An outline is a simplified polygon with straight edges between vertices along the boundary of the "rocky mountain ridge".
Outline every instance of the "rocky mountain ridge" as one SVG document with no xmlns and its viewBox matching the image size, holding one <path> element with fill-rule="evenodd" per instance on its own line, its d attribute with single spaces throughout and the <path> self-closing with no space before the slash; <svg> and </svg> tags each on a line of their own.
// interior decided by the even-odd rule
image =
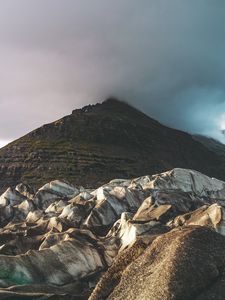
<svg viewBox="0 0 225 300">
<path fill-rule="evenodd" d="M 219 156 L 184 132 L 166 127 L 129 105 L 116 99 L 111 98 L 101 104 L 90 105 L 80 109 L 74 110 L 72 114 L 50 124 L 44 125 L 21 138 L 0 149 L 0 192 L 10 186 L 14 187 L 21 182 L 30 184 L 36 188 L 41 187 L 44 183 L 55 179 L 66 180 L 74 184 L 92 188 L 100 185 L 114 178 L 130 178 L 140 176 L 144 174 L 153 174 L 177 167 L 194 169 L 211 176 L 225 180 L 224 169 L 221 165 L 221 160 Z"/>
<path fill-rule="evenodd" d="M 0 299 L 88 299 L 92 300 L 115 299 L 161 299 L 165 300 L 184 299 L 223 299 L 225 292 L 224 280 L 225 260 L 224 248 L 225 244 L 225 182 L 207 176 L 193 170 L 177 168 L 160 174 L 144 176 L 132 179 L 115 179 L 95 189 L 86 189 L 57 180 L 51 182 L 36 190 L 25 184 L 21 184 L 7 189 L 0 197 Z"/>
</svg>

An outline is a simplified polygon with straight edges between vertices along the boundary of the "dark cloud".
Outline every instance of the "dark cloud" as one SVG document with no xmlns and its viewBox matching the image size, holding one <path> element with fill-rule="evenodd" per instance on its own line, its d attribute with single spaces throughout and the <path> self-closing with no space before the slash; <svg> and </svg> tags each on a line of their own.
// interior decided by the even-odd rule
<svg viewBox="0 0 225 300">
<path fill-rule="evenodd" d="M 126 100 L 167 125 L 193 132 L 208 134 L 221 139 L 219 130 L 225 121 L 225 62 L 224 58 L 225 48 L 225 2 L 221 0 L 214 1 L 208 0 L 139 0 L 92 0 L 88 1 L 78 0 L 2 0 L 0 4 L 0 78 L 1 82 L 0 91 L 0 140 L 11 140 L 44 123 L 49 122 L 71 112 L 75 108 L 85 104 L 100 101 L 111 94 Z"/>
</svg>

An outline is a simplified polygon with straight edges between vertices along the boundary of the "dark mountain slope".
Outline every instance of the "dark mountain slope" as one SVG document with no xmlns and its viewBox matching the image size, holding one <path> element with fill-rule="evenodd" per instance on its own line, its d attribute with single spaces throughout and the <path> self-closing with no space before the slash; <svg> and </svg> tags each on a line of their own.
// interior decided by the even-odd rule
<svg viewBox="0 0 225 300">
<path fill-rule="evenodd" d="M 221 159 L 224 163 L 225 166 L 225 144 L 224 144 L 217 140 L 213 138 L 201 135 L 194 135 L 193 138 L 201 143 L 210 150 L 216 153 Z"/>
<path fill-rule="evenodd" d="M 78 185 L 91 186 L 97 186 L 108 180 L 121 177 L 126 178 L 133 177 L 148 173 L 152 174 L 176 167 L 196 169 L 208 175 L 225 179 L 225 172 L 221 169 L 220 158 L 186 133 L 173 129 L 164 126 L 127 104 L 114 99 L 109 99 L 101 104 L 90 105 L 80 109 L 74 110 L 72 114 L 50 124 L 45 125 L 6 146 L 0 150 L 0 189 L 16 184 L 21 181 L 38 186 L 55 178 L 67 180 Z"/>
</svg>

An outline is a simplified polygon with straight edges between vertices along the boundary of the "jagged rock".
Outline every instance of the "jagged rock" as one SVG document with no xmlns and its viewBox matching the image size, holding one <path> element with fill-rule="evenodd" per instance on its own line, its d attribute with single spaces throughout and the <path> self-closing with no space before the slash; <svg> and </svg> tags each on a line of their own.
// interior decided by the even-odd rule
<svg viewBox="0 0 225 300">
<path fill-rule="evenodd" d="M 15 191 L 16 189 L 19 193 L 27 198 L 32 199 L 35 193 L 35 192 L 34 188 L 29 185 L 22 183 L 18 184 L 15 188 Z"/>
<path fill-rule="evenodd" d="M 125 248 L 130 247 L 137 241 L 138 237 L 148 235 L 152 235 L 158 233 L 162 233 L 168 231 L 167 227 L 163 225 L 159 222 L 155 221 L 139 222 L 134 220 L 132 214 L 126 213 L 122 213 L 121 218 L 121 219 L 117 221 L 109 232 L 107 236 L 110 237 L 117 237 L 120 242 L 120 251 L 123 251 Z"/>
<path fill-rule="evenodd" d="M 0 207 L 0 222 L 1 226 L 3 226 L 9 222 L 10 222 L 14 215 L 14 210 L 13 210 L 12 206 L 9 205 L 7 206 Z"/>
<path fill-rule="evenodd" d="M 64 199 L 71 199 L 77 195 L 79 194 L 79 190 L 76 188 L 64 182 L 58 181 L 60 180 L 55 180 L 45 185 L 39 189 L 35 195 L 33 200 L 39 209 L 43 209 L 44 210 L 48 208 L 50 204 L 51 204 L 58 200 L 58 201 Z"/>
<path fill-rule="evenodd" d="M 0 206 L 14 205 L 19 204 L 27 198 L 21 194 L 16 190 L 11 188 L 8 188 L 0 197 Z"/>
<path fill-rule="evenodd" d="M 54 213 L 58 214 L 62 212 L 64 208 L 68 205 L 68 201 L 65 201 L 61 200 L 57 202 L 55 202 L 49 205 L 45 211 L 45 213 Z"/>
<path fill-rule="evenodd" d="M 41 251 L 35 251 L 29 252 L 25 255 L 12 257 L 0 256 L 1 270 L 2 274 L 0 284 L 3 287 L 19 284 L 46 283 L 46 284 L 61 285 L 75 281 L 82 276 L 87 276 L 100 269 L 104 269 L 104 265 L 102 259 L 96 249 L 91 244 L 87 244 L 83 239 L 82 243 L 76 240 L 64 242 Z"/>
<path fill-rule="evenodd" d="M 224 235 L 225 235 L 225 217 L 224 210 L 222 207 L 217 204 L 214 204 L 210 206 L 204 205 L 196 210 L 177 217 L 171 222 L 168 224 L 171 226 L 176 226 L 174 227 L 182 226 L 195 225 L 211 227 L 212 228 L 216 231 Z"/>
<path fill-rule="evenodd" d="M 29 200 L 25 200 L 18 205 L 17 205 L 13 207 L 14 211 L 14 216 L 13 221 L 20 221 L 25 219 L 29 213 L 35 210 L 35 207 L 33 201 L 28 199 Z"/>
<path fill-rule="evenodd" d="M 26 218 L 26 221 L 30 223 L 33 223 L 38 221 L 41 217 L 43 213 L 41 210 L 34 210 L 36 211 L 29 212 Z"/>
<path fill-rule="evenodd" d="M 34 202 L 36 206 L 40 209 L 44 210 L 48 208 L 50 204 L 54 203 L 55 201 L 59 201 L 62 197 L 63 196 L 54 193 L 54 191 L 43 190 L 39 190 L 34 197 Z"/>
<path fill-rule="evenodd" d="M 89 191 L 81 191 L 80 194 L 73 198 L 74 199 L 69 200 L 70 203 L 79 203 L 83 201 L 87 201 L 93 198 L 93 196 L 90 192 L 89 194 Z"/>
<path fill-rule="evenodd" d="M 53 246 L 50 246 L 50 236 L 40 247 L 41 251 L 29 251 L 24 255 L 11 257 L 0 255 L 1 274 L 0 286 L 5 287 L 17 284 L 41 284 L 64 285 L 82 278 L 84 279 L 94 273 L 103 270 L 107 267 L 107 260 L 109 257 L 109 251 L 114 251 L 113 256 L 115 256 L 117 252 L 116 242 L 106 243 L 106 247 L 108 250 L 106 258 L 104 254 L 104 247 L 90 232 L 86 231 L 74 230 L 74 232 L 68 232 L 68 236 L 65 234 L 58 239 L 60 243 L 56 243 L 56 239 L 54 239 Z M 54 234 L 52 238 L 56 238 Z"/>
<path fill-rule="evenodd" d="M 54 180 L 49 183 L 45 184 L 44 186 L 39 189 L 39 191 L 43 191 L 43 190 L 47 191 L 51 191 L 57 194 L 65 197 L 66 195 L 69 199 L 70 198 L 74 197 L 79 194 L 79 190 L 73 186 L 69 184 L 58 180 Z"/>
<path fill-rule="evenodd" d="M 141 185 L 143 189 L 150 189 L 148 188 L 162 190 L 168 189 L 171 190 L 180 190 L 184 192 L 190 193 L 194 193 L 196 195 L 200 197 L 204 197 L 223 201 L 225 197 L 225 184 L 223 181 L 213 178 L 211 178 L 196 171 L 187 169 L 175 168 L 173 170 L 159 174 L 151 176 L 146 176 L 138 178 L 133 180 L 131 184 L 137 184 Z"/>
<path fill-rule="evenodd" d="M 225 199 L 225 182 L 210 178 L 193 170 L 174 169 L 170 171 L 150 176 L 145 176 L 131 180 L 114 180 L 94 190 L 79 188 L 57 180 L 45 185 L 33 194 L 32 188 L 22 184 L 13 189 L 8 189 L 0 198 L 4 204 L 0 206 L 0 287 L 0 299 L 4 299 L 11 293 L 9 297 L 15 297 L 19 295 L 32 299 L 28 291 L 34 291 L 37 297 L 48 297 L 50 290 L 53 294 L 53 299 L 60 297 L 75 297 L 87 299 L 102 274 L 109 268 L 109 273 L 105 273 L 90 299 L 132 299 L 138 295 L 138 299 L 145 299 L 146 295 L 150 295 L 154 299 L 186 299 L 184 293 L 180 285 L 174 294 L 178 298 L 170 298 L 173 292 L 168 292 L 169 288 L 173 287 L 173 278 L 165 274 L 166 270 L 177 278 L 182 275 L 173 267 L 181 264 L 179 268 L 186 268 L 186 260 L 180 263 L 180 259 L 184 255 L 193 265 L 192 260 L 202 259 L 200 254 L 199 245 L 193 247 L 192 258 L 187 246 L 202 234 L 205 248 L 203 256 L 212 255 L 205 244 L 204 238 L 217 247 L 221 240 L 216 233 L 211 233 L 208 228 L 225 235 L 224 203 Z M 143 283 L 143 291 L 139 289 L 137 275 L 142 272 L 141 279 Z M 130 278 L 127 272 L 136 268 L 138 273 Z M 203 287 L 208 285 L 208 279 L 203 278 L 199 284 Z M 162 287 L 162 293 L 156 285 L 156 277 Z M 219 288 L 223 289 L 222 283 L 218 281 Z M 127 280 L 127 286 L 123 291 L 123 285 Z M 181 285 L 186 285 L 186 276 Z M 215 279 L 213 273 L 209 281 Z M 214 260 L 217 267 L 217 255 Z M 146 257 L 145 264 L 141 261 Z M 191 286 L 194 292 L 196 287 Z M 221 268 L 225 266 L 222 261 Z M 42 296 L 37 295 L 43 292 Z"/>
<path fill-rule="evenodd" d="M 44 236 L 44 240 L 41 244 L 39 248 L 39 250 L 45 249 L 57 244 L 57 243 L 68 240 L 72 237 L 75 237 L 76 231 L 76 230 L 71 228 L 64 232 L 55 232 L 52 230 L 49 232 Z"/>
<path fill-rule="evenodd" d="M 192 191 L 193 192 L 184 192 L 178 189 L 170 189 L 166 190 L 162 189 L 161 190 L 155 189 L 151 191 L 151 195 L 148 198 L 147 197 L 139 208 L 133 219 L 135 220 L 144 222 L 145 221 L 156 220 L 161 221 L 165 223 L 180 214 L 186 213 L 194 210 L 206 204 L 211 204 L 215 202 L 215 200 L 210 198 L 202 197 Z"/>
<path fill-rule="evenodd" d="M 84 227 L 91 228 L 100 234 L 104 234 L 108 231 L 115 221 L 119 218 L 122 213 L 127 211 L 131 212 L 135 212 L 141 204 L 147 195 L 147 193 L 142 190 L 137 191 L 135 188 L 131 189 L 125 187 L 113 186 L 108 185 L 98 189 L 96 192 L 96 204 L 88 217 L 84 223 Z"/>
<path fill-rule="evenodd" d="M 143 206 L 141 206 L 141 209 L 135 214 L 134 219 L 134 220 L 143 221 L 159 220 L 160 222 L 165 216 L 165 215 L 167 216 L 172 209 L 172 205 L 168 204 L 163 204 L 165 205 L 155 206 L 157 207 L 151 206 L 148 209 L 144 208 L 145 211 L 143 211 Z M 146 203 L 145 204 L 146 206 Z"/>
<path fill-rule="evenodd" d="M 70 223 L 71 221 L 72 226 L 77 227 L 79 227 L 87 216 L 88 216 L 94 206 L 94 202 L 89 200 L 87 201 L 80 201 L 80 198 L 75 198 L 77 199 L 72 199 L 73 201 L 68 205 L 64 207 L 60 215 L 59 214 L 59 218 L 66 218 Z"/>
</svg>

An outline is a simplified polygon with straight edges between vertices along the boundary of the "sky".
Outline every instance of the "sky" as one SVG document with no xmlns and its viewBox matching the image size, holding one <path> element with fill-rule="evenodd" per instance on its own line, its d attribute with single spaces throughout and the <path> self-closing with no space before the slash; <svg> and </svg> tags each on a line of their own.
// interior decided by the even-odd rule
<svg viewBox="0 0 225 300">
<path fill-rule="evenodd" d="M 193 133 L 209 135 L 225 142 L 220 130 L 225 126 L 225 0 L 216 0 L 85 0 L 0 0 L 0 146 L 5 144 L 44 124 L 55 120 L 86 104 L 100 102 L 109 96 L 113 96 L 128 102 L 166 125 Z"/>
</svg>

